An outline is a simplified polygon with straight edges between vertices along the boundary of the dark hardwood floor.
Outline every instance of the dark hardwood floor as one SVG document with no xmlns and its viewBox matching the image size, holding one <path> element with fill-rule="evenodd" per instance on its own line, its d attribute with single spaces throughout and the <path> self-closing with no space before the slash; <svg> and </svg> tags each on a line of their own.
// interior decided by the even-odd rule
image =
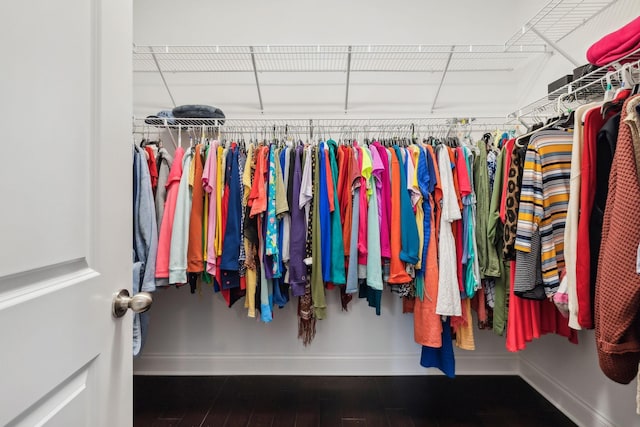
<svg viewBox="0 0 640 427">
<path fill-rule="evenodd" d="M 362 377 L 239 376 L 185 377 L 135 376 L 134 381 L 134 427 L 141 427 L 200 427 L 211 426 L 240 427 L 319 426 L 414 427 L 529 426 L 575 426 L 572 422 L 518 376 L 460 376 L 454 379 L 438 376 Z"/>
</svg>

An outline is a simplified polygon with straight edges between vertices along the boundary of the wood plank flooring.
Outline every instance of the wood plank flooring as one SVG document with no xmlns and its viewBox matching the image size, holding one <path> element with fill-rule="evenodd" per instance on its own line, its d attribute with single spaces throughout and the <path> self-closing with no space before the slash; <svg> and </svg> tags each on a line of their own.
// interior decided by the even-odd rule
<svg viewBox="0 0 640 427">
<path fill-rule="evenodd" d="M 520 378 L 515 376 L 460 376 L 454 379 L 438 376 L 363 377 L 239 376 L 191 377 L 134 376 L 134 427 L 319 427 L 434 427 L 517 426 L 528 427 L 549 426 L 558 427 L 575 425 L 565 416 Z"/>
</svg>

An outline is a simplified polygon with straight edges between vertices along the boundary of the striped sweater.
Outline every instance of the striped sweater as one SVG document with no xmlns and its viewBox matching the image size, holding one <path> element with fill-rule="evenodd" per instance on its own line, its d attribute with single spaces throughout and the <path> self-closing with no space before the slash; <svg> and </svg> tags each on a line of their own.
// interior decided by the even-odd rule
<svg viewBox="0 0 640 427">
<path fill-rule="evenodd" d="M 553 296 L 559 285 L 559 277 L 564 267 L 564 231 L 568 207 L 572 143 L 573 137 L 571 133 L 560 130 L 546 130 L 538 133 L 532 137 L 526 153 L 519 210 L 515 249 L 527 253 L 531 251 L 531 241 L 534 230 L 539 229 L 541 237 L 541 267 L 543 282 L 547 296 Z"/>
</svg>

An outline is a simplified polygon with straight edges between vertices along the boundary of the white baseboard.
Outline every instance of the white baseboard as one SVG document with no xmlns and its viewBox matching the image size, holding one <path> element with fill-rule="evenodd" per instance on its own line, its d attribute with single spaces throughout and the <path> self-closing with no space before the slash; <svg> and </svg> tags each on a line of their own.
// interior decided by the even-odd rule
<svg viewBox="0 0 640 427">
<path fill-rule="evenodd" d="M 520 360 L 520 375 L 524 380 L 575 423 L 580 426 L 595 427 L 617 427 L 613 422 L 591 405 L 573 393 L 561 383 L 532 363 L 521 357 Z"/>
<path fill-rule="evenodd" d="M 146 353 L 134 361 L 134 374 L 141 375 L 416 375 L 439 374 L 439 370 L 433 368 L 425 369 L 419 365 L 419 354 L 340 355 L 319 355 L 299 356 L 266 354 L 262 355 L 232 354 L 154 354 Z M 516 355 L 502 353 L 498 354 L 458 353 L 456 357 L 456 375 L 518 375 L 518 359 Z"/>
</svg>

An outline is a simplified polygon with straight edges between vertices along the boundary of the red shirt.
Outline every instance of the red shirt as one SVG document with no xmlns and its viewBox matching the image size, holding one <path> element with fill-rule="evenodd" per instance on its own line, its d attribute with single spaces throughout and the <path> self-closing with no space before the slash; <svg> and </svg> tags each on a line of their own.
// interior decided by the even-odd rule
<svg viewBox="0 0 640 427">
<path fill-rule="evenodd" d="M 584 115 L 583 146 L 581 169 L 580 212 L 578 223 L 576 266 L 576 288 L 578 307 L 578 323 L 583 328 L 592 329 L 594 326 L 593 321 L 591 288 L 590 241 L 589 223 L 594 202 L 596 187 L 596 144 L 597 134 L 606 122 L 615 112 L 611 111 L 606 117 L 602 117 L 600 106 L 588 110 Z M 615 100 L 625 99 L 630 93 L 629 89 L 619 93 Z"/>
</svg>

